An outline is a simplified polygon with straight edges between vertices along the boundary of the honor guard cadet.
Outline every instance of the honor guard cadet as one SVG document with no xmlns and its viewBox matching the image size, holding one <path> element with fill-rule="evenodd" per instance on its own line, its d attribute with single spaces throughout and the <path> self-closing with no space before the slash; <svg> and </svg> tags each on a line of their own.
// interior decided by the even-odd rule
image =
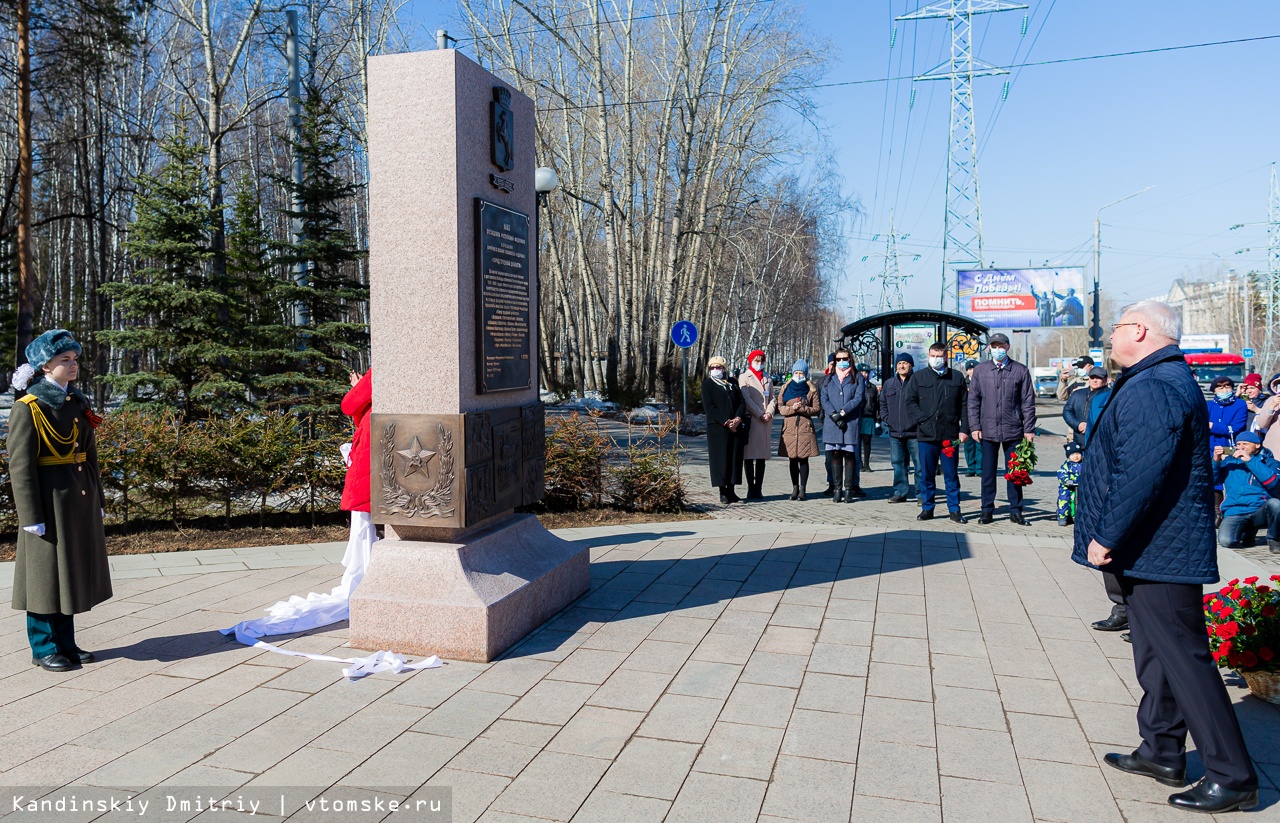
<svg viewBox="0 0 1280 823">
<path fill-rule="evenodd" d="M 67 330 L 47 330 L 25 349 L 28 362 L 15 373 L 12 384 L 19 396 L 10 413 L 7 445 L 13 491 L 19 523 L 12 597 L 12 608 L 25 610 L 33 663 L 48 671 L 63 672 L 94 661 L 92 654 L 77 647 L 74 635 L 74 617 L 113 596 L 102 522 L 105 500 L 100 480 L 94 429 L 101 420 L 78 391 L 69 385 L 78 377 L 78 357 L 83 348 Z"/>
</svg>

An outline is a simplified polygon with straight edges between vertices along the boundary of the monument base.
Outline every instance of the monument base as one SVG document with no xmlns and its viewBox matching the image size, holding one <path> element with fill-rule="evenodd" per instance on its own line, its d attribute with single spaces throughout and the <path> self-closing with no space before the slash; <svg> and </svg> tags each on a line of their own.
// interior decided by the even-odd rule
<svg viewBox="0 0 1280 823">
<path fill-rule="evenodd" d="M 590 588 L 589 548 L 580 549 L 548 532 L 533 515 L 513 515 L 456 543 L 428 542 L 389 536 L 375 544 L 367 573 L 351 600 L 349 640 L 351 647 L 488 663 Z"/>
</svg>

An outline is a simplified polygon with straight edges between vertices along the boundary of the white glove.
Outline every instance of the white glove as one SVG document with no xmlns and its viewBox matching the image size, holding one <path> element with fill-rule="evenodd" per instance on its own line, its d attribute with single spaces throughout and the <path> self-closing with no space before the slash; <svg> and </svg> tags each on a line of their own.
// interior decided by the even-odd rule
<svg viewBox="0 0 1280 823">
<path fill-rule="evenodd" d="M 352 462 L 350 455 L 353 448 L 353 443 L 342 443 L 339 448 L 340 453 L 344 461 L 345 466 L 349 468 Z"/>
<path fill-rule="evenodd" d="M 22 527 L 24 531 L 39 536 L 44 536 L 46 531 L 45 524 L 40 523 L 34 525 Z"/>
</svg>

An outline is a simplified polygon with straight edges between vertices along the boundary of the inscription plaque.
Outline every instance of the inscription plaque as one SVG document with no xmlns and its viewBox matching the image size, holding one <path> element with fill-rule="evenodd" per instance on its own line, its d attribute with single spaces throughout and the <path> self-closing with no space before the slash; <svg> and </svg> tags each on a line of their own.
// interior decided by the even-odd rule
<svg viewBox="0 0 1280 823">
<path fill-rule="evenodd" d="M 532 318 L 532 294 L 529 257 L 529 216 L 477 198 L 476 203 L 477 270 L 476 299 L 477 306 L 478 394 L 531 388 Z"/>
</svg>

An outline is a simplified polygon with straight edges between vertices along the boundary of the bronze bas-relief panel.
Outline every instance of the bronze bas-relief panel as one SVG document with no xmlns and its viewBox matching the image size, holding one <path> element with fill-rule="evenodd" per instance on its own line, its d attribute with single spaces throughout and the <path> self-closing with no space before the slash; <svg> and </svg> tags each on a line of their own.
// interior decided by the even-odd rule
<svg viewBox="0 0 1280 823">
<path fill-rule="evenodd" d="M 454 415 L 376 414 L 371 415 L 372 464 L 372 518 L 375 523 L 461 529 L 521 506 L 538 502 L 544 497 L 545 444 L 545 413 L 541 403 Z"/>
</svg>

